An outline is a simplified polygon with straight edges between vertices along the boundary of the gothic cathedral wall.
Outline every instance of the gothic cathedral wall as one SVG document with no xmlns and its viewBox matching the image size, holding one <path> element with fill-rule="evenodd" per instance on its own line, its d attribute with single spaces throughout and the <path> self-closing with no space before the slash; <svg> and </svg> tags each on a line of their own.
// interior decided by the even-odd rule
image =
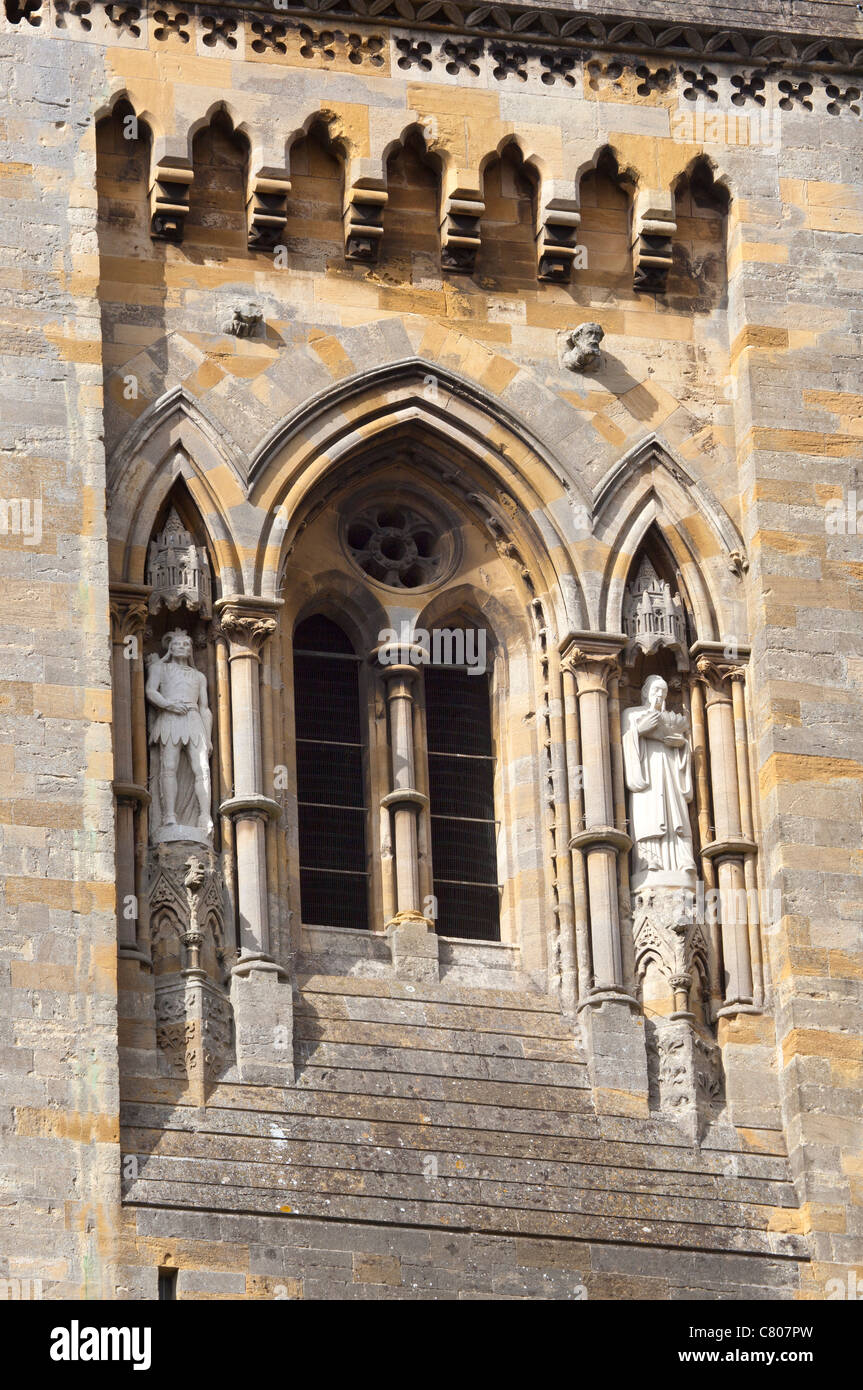
<svg viewBox="0 0 863 1390">
<path fill-rule="evenodd" d="M 428 1296 L 674 1297 L 691 1290 L 811 1298 L 863 1265 L 861 830 L 863 823 L 863 595 L 857 495 L 863 446 L 863 167 L 860 153 L 863 22 L 814 4 L 793 33 L 770 5 L 739 13 L 659 5 L 641 23 L 618 23 L 606 0 L 585 14 L 533 6 L 351 8 L 253 7 L 7 0 L 0 14 L 2 584 L 2 1145 L 15 1205 L 4 1279 L 39 1280 L 45 1297 L 156 1298 L 158 1270 L 177 1269 L 179 1297 Z M 415 632 L 450 627 L 488 637 L 488 741 L 469 750 L 488 789 L 462 883 L 444 875 L 433 768 L 447 731 L 417 666 Z M 303 751 L 327 742 L 301 695 L 326 667 L 359 691 L 341 730 L 359 792 L 332 778 L 344 862 L 310 860 L 296 778 Z M 639 739 L 660 721 L 670 740 L 654 777 L 677 779 L 685 849 L 641 852 Z M 307 919 L 317 874 L 356 873 L 326 922 Z M 682 917 L 668 895 L 723 898 L 719 914 Z M 349 812 L 366 810 L 361 868 L 348 864 Z M 405 1161 L 364 1163 L 363 1142 Z M 504 1188 L 521 1183 L 525 1210 L 513 1215 Z M 403 1065 L 421 1079 L 386 1082 Z"/>
</svg>

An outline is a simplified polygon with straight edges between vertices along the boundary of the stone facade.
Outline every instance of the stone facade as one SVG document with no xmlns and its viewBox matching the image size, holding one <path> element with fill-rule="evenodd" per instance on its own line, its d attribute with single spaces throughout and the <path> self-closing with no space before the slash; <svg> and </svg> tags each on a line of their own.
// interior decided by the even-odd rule
<svg viewBox="0 0 863 1390">
<path fill-rule="evenodd" d="M 784 4 L 720 7 L 655 0 L 630 22 L 607 0 L 585 9 L 505 5 L 284 7 L 7 0 L 0 13 L 3 346 L 0 535 L 6 636 L 2 681 L 2 1134 L 9 1234 L 0 1277 L 41 1281 L 46 1298 L 153 1298 L 166 1270 L 179 1298 L 824 1298 L 830 1280 L 863 1275 L 861 828 L 863 821 L 863 477 L 863 175 L 860 155 L 863 22 L 853 6 L 814 2 L 792 21 Z M 332 772 L 355 757 L 363 801 L 313 823 L 336 843 L 326 873 L 347 872 L 347 810 L 364 814 L 363 921 L 306 921 L 309 809 L 297 778 L 310 777 L 298 633 L 310 617 L 338 624 L 356 667 L 356 726 Z M 491 810 L 464 818 L 492 837 L 495 883 L 479 874 L 481 832 L 464 828 L 464 881 L 442 875 L 435 708 L 422 636 L 443 630 L 482 636 L 489 705 Z M 640 882 L 624 741 L 646 677 L 657 675 L 691 756 L 692 880 Z M 151 675 L 180 627 L 211 711 L 211 822 L 156 826 Z M 493 889 L 495 927 L 479 931 Z"/>
</svg>

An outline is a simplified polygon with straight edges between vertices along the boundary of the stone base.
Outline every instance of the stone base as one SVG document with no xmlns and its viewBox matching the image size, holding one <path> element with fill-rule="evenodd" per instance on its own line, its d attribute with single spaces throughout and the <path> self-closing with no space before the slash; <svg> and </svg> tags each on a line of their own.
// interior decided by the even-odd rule
<svg viewBox="0 0 863 1390">
<path fill-rule="evenodd" d="M 186 842 L 196 845 L 210 846 L 212 839 L 212 823 L 209 829 L 189 825 L 174 824 L 161 826 L 151 833 L 151 841 L 153 845 L 181 842 Z"/>
<path fill-rule="evenodd" d="M 644 1031 L 644 1020 L 634 1001 L 622 994 L 618 996 L 607 995 L 597 1003 L 587 1003 L 580 1014 L 593 1092 L 594 1103 L 597 1113 L 640 1116 L 648 1115 L 648 1078 Z"/>
<path fill-rule="evenodd" d="M 156 1041 L 166 1069 L 172 1074 L 187 1078 L 195 1104 L 204 1104 L 209 1087 L 230 1065 L 232 1057 L 231 1005 L 224 992 L 203 977 L 187 978 L 155 988 Z"/>
<path fill-rule="evenodd" d="M 646 1023 L 651 1106 L 680 1122 L 696 1141 L 702 1135 L 708 1123 L 719 1116 L 723 1098 L 723 1088 L 720 1050 L 709 1035 L 685 1018 L 651 1019 Z"/>
<path fill-rule="evenodd" d="M 386 934 L 390 944 L 394 974 L 397 979 L 417 983 L 438 983 L 440 978 L 439 943 L 433 924 L 423 917 L 406 914 L 400 914 L 387 925 Z"/>
<path fill-rule="evenodd" d="M 292 1084 L 295 1078 L 293 1043 L 293 995 L 290 981 L 281 979 L 275 970 L 252 970 L 246 975 L 232 974 L 230 990 L 235 1022 L 237 1070 L 240 1081 L 252 1084 L 285 1086 Z"/>
</svg>

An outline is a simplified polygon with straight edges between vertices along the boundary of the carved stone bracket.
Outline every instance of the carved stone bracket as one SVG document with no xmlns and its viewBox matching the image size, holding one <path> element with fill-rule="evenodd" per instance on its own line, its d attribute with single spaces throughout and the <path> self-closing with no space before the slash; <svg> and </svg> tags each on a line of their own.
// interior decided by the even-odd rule
<svg viewBox="0 0 863 1390">
<path fill-rule="evenodd" d="M 384 229 L 383 223 L 384 211 L 389 196 L 385 189 L 355 184 L 347 191 L 344 218 L 345 240 L 345 255 L 348 260 L 372 263 L 377 261 Z"/>
<path fill-rule="evenodd" d="M 455 272 L 471 274 L 475 268 L 477 254 L 481 244 L 480 225 L 485 206 L 482 196 L 477 189 L 457 188 L 444 199 L 441 232 L 441 263 L 443 269 Z"/>
<path fill-rule="evenodd" d="M 665 191 L 645 190 L 636 197 L 633 212 L 633 239 L 634 291 L 664 293 L 668 274 L 672 264 L 672 239 L 677 229 L 673 204 L 673 195 Z"/>
<path fill-rule="evenodd" d="M 651 1105 L 682 1123 L 698 1138 L 710 1120 L 717 1117 L 723 1101 L 723 1087 L 720 1048 L 708 1037 L 684 1020 L 648 1020 L 646 1024 L 646 1039 Z"/>
<path fill-rule="evenodd" d="M 291 184 L 286 172 L 264 168 L 250 177 L 247 205 L 248 233 L 248 246 L 250 251 L 269 251 L 279 244 L 287 222 L 287 202 Z"/>
<path fill-rule="evenodd" d="M 541 219 L 537 242 L 538 258 L 538 274 L 540 279 L 561 283 L 568 283 L 572 275 L 573 263 L 577 253 L 577 236 L 581 218 L 575 200 L 553 199 L 545 208 Z"/>
<path fill-rule="evenodd" d="M 163 161 L 157 164 L 153 172 L 150 192 L 151 238 L 178 243 L 182 241 L 185 221 L 189 208 L 190 187 L 194 177 L 193 169 L 187 166 L 173 165 Z"/>
</svg>

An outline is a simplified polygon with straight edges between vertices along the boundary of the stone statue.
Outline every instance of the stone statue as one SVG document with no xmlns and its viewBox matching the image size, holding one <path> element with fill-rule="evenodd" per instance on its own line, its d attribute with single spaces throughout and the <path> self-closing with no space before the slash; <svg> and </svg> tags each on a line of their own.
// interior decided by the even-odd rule
<svg viewBox="0 0 863 1390">
<path fill-rule="evenodd" d="M 644 885 L 694 886 L 695 870 L 688 807 L 693 795 L 691 750 L 687 732 L 687 717 L 666 710 L 667 683 L 655 674 L 645 681 L 641 693 L 641 705 L 626 710 L 623 717 L 623 751 L 626 782 L 630 792 L 630 822 L 635 848 L 633 891 Z"/>
<path fill-rule="evenodd" d="M 567 349 L 563 355 L 563 366 L 571 371 L 582 372 L 590 370 L 598 366 L 601 357 L 600 344 L 604 336 L 604 331 L 600 324 L 589 321 L 578 326 L 568 334 L 566 339 Z"/>
<path fill-rule="evenodd" d="M 154 843 L 170 840 L 209 840 L 212 832 L 209 755 L 212 751 L 212 716 L 208 703 L 206 677 L 192 665 L 192 641 L 183 629 L 175 629 L 163 639 L 167 649 L 164 658 L 150 657 L 145 694 L 149 705 L 149 742 L 151 746 L 151 837 Z"/>
</svg>

